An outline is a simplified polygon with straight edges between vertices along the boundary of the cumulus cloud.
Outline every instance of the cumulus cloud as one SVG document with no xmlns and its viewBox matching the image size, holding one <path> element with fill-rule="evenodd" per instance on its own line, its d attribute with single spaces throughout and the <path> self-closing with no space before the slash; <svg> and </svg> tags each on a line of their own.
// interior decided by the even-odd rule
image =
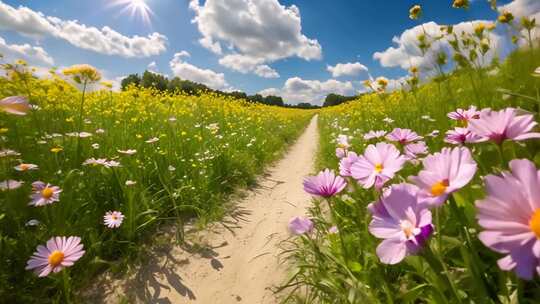
<svg viewBox="0 0 540 304">
<path fill-rule="evenodd" d="M 354 62 L 356 63 L 339 63 L 334 66 L 327 65 L 327 70 L 333 75 L 331 76 L 335 78 L 343 76 L 356 76 L 360 74 L 362 72 L 367 72 L 368 68 L 362 64 L 358 62 Z"/>
<path fill-rule="evenodd" d="M 312 80 L 305 80 L 298 77 L 294 77 L 287 80 L 281 89 L 273 88 L 269 88 L 259 92 L 260 95 L 266 96 L 271 95 L 280 96 L 288 103 L 297 103 L 304 102 L 321 105 L 328 94 L 333 93 L 343 95 L 352 95 L 356 93 L 352 82 L 348 81 L 344 82 L 332 79 L 326 81 Z"/>
<path fill-rule="evenodd" d="M 149 71 L 153 72 L 157 72 L 157 65 L 155 61 L 151 61 L 153 62 L 149 63 L 146 69 Z"/>
<path fill-rule="evenodd" d="M 21 34 L 35 38 L 52 37 L 65 40 L 76 47 L 108 55 L 116 55 L 124 57 L 147 57 L 160 54 L 166 51 L 167 37 L 158 33 L 153 33 L 145 37 L 137 36 L 127 37 L 106 26 L 100 29 L 82 24 L 75 20 L 63 20 L 59 18 L 50 16 L 46 16 L 40 12 L 36 12 L 26 7 L 22 6 L 15 8 L 0 1 L 0 29 L 16 31 Z"/>
<path fill-rule="evenodd" d="M 279 76 L 277 72 L 269 67 L 268 63 L 291 57 L 298 57 L 306 60 L 321 59 L 323 50 L 317 40 L 308 38 L 302 33 L 300 11 L 294 4 L 288 7 L 282 5 L 276 0 L 236 0 L 230 1 L 206 0 L 202 6 L 198 0 L 191 0 L 190 7 L 195 13 L 195 17 L 192 22 L 196 24 L 202 36 L 199 41 L 202 46 L 217 54 L 222 55 L 220 63 L 226 67 L 242 73 L 254 73 L 262 77 L 274 78 Z"/>
<path fill-rule="evenodd" d="M 29 63 L 33 65 L 38 65 L 51 66 L 55 63 L 53 59 L 42 47 L 34 46 L 27 44 L 17 45 L 19 44 L 9 44 L 0 36 L 0 53 L 4 56 L 6 61 L 11 62 L 19 59 L 23 59 Z"/>
<path fill-rule="evenodd" d="M 393 42 L 397 45 L 381 52 L 375 52 L 373 58 L 379 61 L 383 67 L 400 67 L 404 69 L 409 69 L 412 65 L 424 70 L 433 70 L 437 54 L 441 52 L 446 53 L 448 58 L 451 58 L 450 53 L 451 47 L 446 37 L 441 30 L 441 26 L 434 22 L 429 22 L 406 30 L 398 37 L 394 37 Z M 490 32 L 487 36 L 490 43 L 491 49 L 483 58 L 479 58 L 479 64 L 489 64 L 494 57 L 498 55 L 496 51 L 500 49 L 504 41 L 503 37 L 495 32 Z M 480 23 L 489 23 L 492 21 L 479 20 L 469 22 L 464 22 L 454 25 L 454 33 L 474 33 L 474 27 Z M 424 55 L 418 46 L 418 36 L 425 33 L 429 37 L 433 38 L 431 42 L 431 47 L 427 53 Z"/>
<path fill-rule="evenodd" d="M 189 57 L 189 53 L 185 51 L 181 51 L 183 52 L 176 53 L 172 59 L 169 64 L 174 76 L 176 76 L 182 79 L 189 80 L 195 82 L 204 84 L 213 89 L 226 90 L 230 87 L 225 80 L 224 73 L 217 73 L 209 69 L 203 69 L 195 66 L 184 61 L 184 57 Z"/>
</svg>

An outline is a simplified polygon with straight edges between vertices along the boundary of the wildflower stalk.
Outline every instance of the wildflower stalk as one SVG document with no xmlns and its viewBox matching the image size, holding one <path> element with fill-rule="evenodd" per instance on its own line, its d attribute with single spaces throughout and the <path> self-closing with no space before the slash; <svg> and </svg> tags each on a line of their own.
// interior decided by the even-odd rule
<svg viewBox="0 0 540 304">
<path fill-rule="evenodd" d="M 65 303 L 71 303 L 70 284 L 70 280 L 68 271 L 65 268 L 62 272 L 62 284 L 64 297 Z"/>
<path fill-rule="evenodd" d="M 335 222 L 338 229 L 338 233 L 337 233 L 339 237 L 344 259 L 346 264 L 348 264 L 348 256 L 346 248 L 345 243 L 342 236 L 343 230 L 342 231 L 343 228 L 339 219 L 337 212 L 333 206 L 333 203 L 331 199 L 327 199 L 329 200 L 327 202 L 334 222 Z"/>
<path fill-rule="evenodd" d="M 81 160 L 80 155 L 81 151 L 80 150 L 81 142 L 80 133 L 82 130 L 84 113 L 83 115 L 84 108 L 85 96 L 87 85 L 87 81 L 86 79 L 83 83 L 82 95 L 79 110 L 79 116 L 78 127 L 76 131 L 77 133 L 78 131 L 79 136 L 77 136 L 76 153 L 76 165 L 80 165 Z"/>
<path fill-rule="evenodd" d="M 449 286 L 454 297 L 457 303 L 462 303 L 459 294 L 451 276 L 446 265 L 442 260 L 439 255 L 436 255 L 429 246 L 425 246 L 422 257 L 423 256 L 426 261 L 435 273 L 436 275 L 439 274 L 444 273 L 443 279 L 442 281 L 440 276 L 437 276 L 438 279 L 441 280 L 440 285 L 443 286 Z"/>
</svg>

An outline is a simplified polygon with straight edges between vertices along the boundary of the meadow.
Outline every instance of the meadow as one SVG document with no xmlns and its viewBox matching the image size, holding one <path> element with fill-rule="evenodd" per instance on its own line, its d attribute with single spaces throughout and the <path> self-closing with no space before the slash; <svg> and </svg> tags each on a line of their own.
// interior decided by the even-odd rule
<svg viewBox="0 0 540 304">
<path fill-rule="evenodd" d="M 380 79 L 365 82 L 373 92 L 341 105 L 322 109 L 319 116 L 320 139 L 319 170 L 329 169 L 306 179 L 304 189 L 315 196 L 314 205 L 307 218 L 300 217 L 291 221 L 290 228 L 297 236 L 284 244 L 284 256 L 299 265 L 290 281 L 281 287 L 286 293 L 285 302 L 294 303 L 537 303 L 540 296 L 538 276 L 538 253 L 532 248 L 538 245 L 538 167 L 540 163 L 540 144 L 537 124 L 540 107 L 540 47 L 535 41 L 530 46 L 518 49 L 503 62 L 494 62 L 486 67 L 473 65 L 477 57 L 463 57 L 464 62 L 452 72 L 437 72 L 422 83 L 417 82 L 424 70 L 413 67 L 404 88 L 390 93 L 385 90 L 386 80 Z M 471 49 L 479 54 L 482 28 L 479 33 L 458 38 L 456 45 L 463 46 L 463 39 L 472 39 Z M 419 38 L 419 48 L 428 38 Z M 465 53 L 458 49 L 455 54 Z"/>
<path fill-rule="evenodd" d="M 166 93 L 135 87 L 122 92 L 112 92 L 110 83 L 100 83 L 100 72 L 88 65 L 79 65 L 60 71 L 52 71 L 48 78 L 35 78 L 33 69 L 22 61 L 2 65 L 6 76 L 0 78 L 0 93 L 3 110 L 0 114 L 0 160 L 2 168 L 0 175 L 0 259 L 4 261 L 0 267 L 0 299 L 6 303 L 63 303 L 79 301 L 78 291 L 87 287 L 96 275 L 108 269 L 119 272 L 141 257 L 160 227 L 173 226 L 178 241 L 182 242 L 185 223 L 195 217 L 199 226 L 219 218 L 228 211 L 227 197 L 238 187 L 253 185 L 255 176 L 269 163 L 279 158 L 286 147 L 302 132 L 313 113 L 306 111 L 266 106 L 204 92 L 197 96 Z"/>
</svg>

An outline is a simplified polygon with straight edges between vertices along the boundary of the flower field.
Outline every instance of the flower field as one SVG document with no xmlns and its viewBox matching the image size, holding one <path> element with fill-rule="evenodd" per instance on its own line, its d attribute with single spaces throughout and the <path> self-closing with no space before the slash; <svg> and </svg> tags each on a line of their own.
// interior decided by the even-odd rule
<svg viewBox="0 0 540 304">
<path fill-rule="evenodd" d="M 23 62 L 3 65 L 6 76 L 0 79 L 0 161 L 2 168 L 0 175 L 0 259 L 0 303 L 67 302 L 98 273 L 107 269 L 120 270 L 144 248 L 143 242 L 151 238 L 159 226 L 175 224 L 178 240 L 182 239 L 184 222 L 196 216 L 201 224 L 219 218 L 227 211 L 226 198 L 236 187 L 253 184 L 255 175 L 268 163 L 278 158 L 285 147 L 300 134 L 313 114 L 309 111 L 294 110 L 253 104 L 227 97 L 203 93 L 199 96 L 161 93 L 153 90 L 134 87 L 121 93 L 111 92 L 109 83 L 100 83 L 100 72 L 87 65 L 77 65 L 43 79 L 32 77 L 32 69 Z"/>
<path fill-rule="evenodd" d="M 352 102 L 321 110 L 319 121 L 321 136 L 321 148 L 318 167 L 326 170 L 305 179 L 304 190 L 316 197 L 310 218 L 294 218 L 290 224 L 291 232 L 300 236 L 284 254 L 300 265 L 293 277 L 283 288 L 291 290 L 287 301 L 306 303 L 420 303 L 474 303 L 536 303 L 540 293 L 538 282 L 540 233 L 538 228 L 540 207 L 540 142 L 537 124 L 540 101 L 540 80 L 537 69 L 540 61 L 536 50 L 517 50 L 502 64 L 485 69 L 463 69 L 410 90 L 387 93 L 381 90 L 363 96 Z"/>
</svg>

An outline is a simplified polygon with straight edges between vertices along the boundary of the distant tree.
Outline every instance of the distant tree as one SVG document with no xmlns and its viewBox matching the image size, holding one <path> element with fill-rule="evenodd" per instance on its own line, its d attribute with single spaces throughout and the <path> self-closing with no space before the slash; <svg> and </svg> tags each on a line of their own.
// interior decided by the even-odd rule
<svg viewBox="0 0 540 304">
<path fill-rule="evenodd" d="M 284 106 L 284 103 L 282 97 L 269 95 L 269 96 L 264 97 L 263 103 L 268 105 L 283 106 Z"/>
<path fill-rule="evenodd" d="M 121 81 L 121 88 L 122 90 L 126 90 L 128 86 L 133 84 L 138 86 L 141 82 L 141 79 L 138 74 L 130 74 Z"/>
<path fill-rule="evenodd" d="M 344 96 L 332 93 L 328 95 L 327 96 L 323 104 L 323 107 L 333 106 L 338 105 L 345 102 L 356 99 L 358 97 L 356 96 Z"/>
<path fill-rule="evenodd" d="M 142 86 L 146 88 L 155 88 L 161 91 L 165 91 L 168 87 L 168 79 L 163 75 L 148 71 L 144 71 L 141 81 L 141 86 Z"/>
</svg>

